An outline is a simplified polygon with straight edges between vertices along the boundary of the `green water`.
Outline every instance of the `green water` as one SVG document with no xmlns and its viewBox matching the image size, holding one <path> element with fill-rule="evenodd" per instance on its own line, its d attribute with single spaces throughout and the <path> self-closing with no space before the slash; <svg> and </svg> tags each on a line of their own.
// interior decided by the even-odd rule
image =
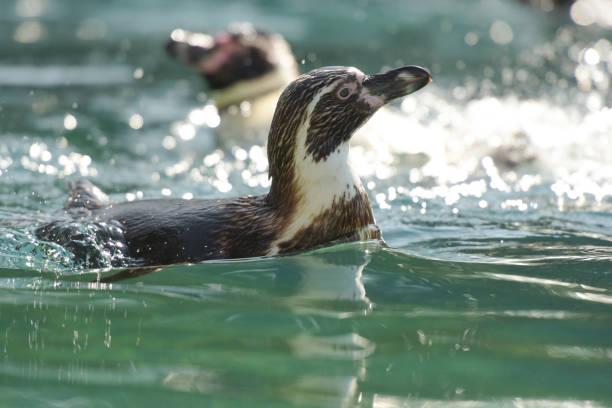
<svg viewBox="0 0 612 408">
<path fill-rule="evenodd" d="M 565 8 L 546 12 L 510 0 L 402 2 L 138 1 L 7 0 L 0 5 L 0 244 L 0 406 L 63 407 L 168 406 L 323 407 L 596 407 L 612 405 L 612 94 L 612 38 L 609 25 L 576 26 Z M 386 243 L 368 242 L 342 245 L 296 256 L 180 265 L 145 274 L 140 270 L 82 269 L 65 249 L 35 239 L 33 226 L 61 207 L 66 196 L 66 180 L 87 176 L 117 201 L 168 196 L 219 197 L 266 192 L 265 163 L 257 146 L 218 150 L 211 128 L 189 124 L 189 113 L 207 103 L 207 89 L 196 75 L 165 57 L 162 46 L 171 29 L 218 30 L 236 20 L 248 20 L 286 35 L 304 71 L 322 65 L 356 65 L 367 73 L 404 63 L 429 67 L 435 82 L 394 107 L 404 118 L 409 141 L 432 157 L 429 161 L 403 155 L 363 162 L 363 177 Z M 516 154 L 518 167 L 506 162 Z M 515 138 L 524 133 L 528 144 Z"/>
</svg>

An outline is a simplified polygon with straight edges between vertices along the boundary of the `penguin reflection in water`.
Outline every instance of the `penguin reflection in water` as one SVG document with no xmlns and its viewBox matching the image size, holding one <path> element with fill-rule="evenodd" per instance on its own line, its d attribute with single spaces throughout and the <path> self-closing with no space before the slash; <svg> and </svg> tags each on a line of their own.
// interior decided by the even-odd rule
<svg viewBox="0 0 612 408">
<path fill-rule="evenodd" d="M 268 32 L 254 27 L 249 23 L 234 23 L 229 26 L 228 30 L 212 35 L 205 33 L 195 33 L 180 29 L 173 30 L 166 44 L 166 51 L 170 56 L 192 68 L 203 77 L 209 88 L 211 98 L 220 115 L 220 122 L 215 132 L 219 143 L 224 144 L 238 142 L 261 143 L 265 141 L 276 104 L 283 90 L 299 75 L 295 58 L 289 45 L 281 34 Z"/>
<path fill-rule="evenodd" d="M 132 259 L 140 265 L 160 265 L 216 259 L 239 258 L 293 253 L 342 242 L 382 238 L 365 190 L 348 160 L 349 141 L 355 130 L 365 123 L 374 112 L 391 101 L 416 91 L 432 81 L 429 73 L 420 67 L 408 66 L 369 76 L 352 67 L 328 67 L 315 70 L 300 76 L 289 85 L 280 96 L 271 125 L 267 146 L 271 187 L 268 195 L 221 199 L 169 199 L 147 200 L 112 204 L 105 194 L 88 182 L 82 181 L 73 184 L 61 219 L 38 228 L 37 235 L 44 240 L 56 242 L 70 249 L 82 263 L 95 258 L 90 245 L 83 245 L 83 223 L 94 227 L 97 247 L 112 253 L 117 260 Z"/>
<path fill-rule="evenodd" d="M 280 401 L 300 405 L 307 400 L 311 406 L 335 406 L 339 407 L 360 406 L 357 402 L 362 392 L 360 386 L 366 380 L 369 366 L 365 360 L 376 351 L 376 342 L 356 326 L 343 324 L 330 326 L 320 323 L 332 318 L 340 320 L 367 315 L 374 306 L 368 297 L 361 274 L 381 247 L 375 241 L 347 246 L 324 249 L 281 259 L 271 259 L 249 262 L 252 275 L 248 272 L 228 275 L 226 271 L 236 269 L 231 264 L 223 263 L 208 264 L 205 275 L 201 277 L 204 287 L 224 287 L 233 294 L 245 291 L 274 305 L 276 312 L 289 314 L 296 329 L 269 334 L 264 326 L 253 329 L 252 338 L 264 333 L 268 342 L 248 345 L 246 353 L 284 353 L 302 360 L 329 360 L 337 362 L 343 367 L 333 372 L 322 370 L 306 370 L 263 385 L 262 393 L 269 391 Z M 250 367 L 238 367 L 239 374 L 231 369 L 215 370 L 213 366 L 202 369 L 174 366 L 167 371 L 163 380 L 163 386 L 172 390 L 209 393 L 211 389 L 234 389 L 236 375 L 248 375 Z M 243 314 L 235 314 L 219 324 L 235 327 L 250 316 Z M 172 279 L 174 271 L 168 270 L 160 279 Z M 266 268 L 266 274 L 259 273 L 260 267 Z M 124 274 L 123 278 L 133 278 L 133 274 Z M 216 327 L 221 333 L 225 327 Z"/>
</svg>

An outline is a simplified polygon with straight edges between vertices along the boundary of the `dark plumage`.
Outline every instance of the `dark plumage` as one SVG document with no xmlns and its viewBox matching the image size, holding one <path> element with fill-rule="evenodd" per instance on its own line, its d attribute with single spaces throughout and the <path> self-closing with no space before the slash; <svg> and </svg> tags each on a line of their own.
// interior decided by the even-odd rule
<svg viewBox="0 0 612 408">
<path fill-rule="evenodd" d="M 149 200 L 111 204 L 107 196 L 89 182 L 81 181 L 71 184 L 71 192 L 61 217 L 56 221 L 38 228 L 36 232 L 39 238 L 60 243 L 72 251 L 80 262 L 88 266 L 99 266 L 102 254 L 109 257 L 114 265 L 136 264 L 151 265 L 280 254 L 306 250 L 340 241 L 381 238 L 365 190 L 347 163 L 348 141 L 353 132 L 379 108 L 390 100 L 411 93 L 424 86 L 430 81 L 429 73 L 418 67 L 405 67 L 379 75 L 367 76 L 353 68 L 333 67 L 313 71 L 301 76 L 288 86 L 279 99 L 269 135 L 268 152 L 272 182 L 270 192 L 263 196 L 215 200 L 189 200 L 171 199 Z"/>
</svg>

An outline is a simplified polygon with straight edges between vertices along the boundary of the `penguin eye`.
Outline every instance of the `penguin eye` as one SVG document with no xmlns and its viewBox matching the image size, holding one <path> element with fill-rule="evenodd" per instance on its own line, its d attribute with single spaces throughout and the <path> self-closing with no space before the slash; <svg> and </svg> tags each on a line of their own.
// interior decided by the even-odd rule
<svg viewBox="0 0 612 408">
<path fill-rule="evenodd" d="M 348 98 L 351 93 L 350 89 L 348 87 L 344 87 L 346 88 L 342 88 L 339 92 L 338 95 L 341 99 L 345 99 Z"/>
</svg>

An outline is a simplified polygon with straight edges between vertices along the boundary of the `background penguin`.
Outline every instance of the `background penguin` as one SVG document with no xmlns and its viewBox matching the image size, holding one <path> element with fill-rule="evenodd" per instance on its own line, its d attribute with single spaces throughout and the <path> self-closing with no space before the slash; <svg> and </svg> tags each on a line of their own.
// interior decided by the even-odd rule
<svg viewBox="0 0 612 408">
<path fill-rule="evenodd" d="M 265 142 L 276 103 L 285 87 L 299 75 L 296 62 L 289 45 L 281 35 L 257 29 L 248 23 L 233 23 L 228 29 L 213 36 L 202 33 L 194 33 L 181 29 L 173 30 L 166 44 L 166 50 L 169 55 L 188 65 L 204 77 L 211 92 L 211 96 L 219 112 L 221 120 L 216 132 L 220 142 L 233 141 L 255 143 Z"/>
<path fill-rule="evenodd" d="M 73 185 L 62 219 L 38 228 L 36 232 L 39 238 L 60 243 L 70 249 L 73 241 L 79 241 L 79 250 L 73 252 L 80 262 L 87 263 L 91 261 L 83 256 L 81 243 L 84 233 L 92 229 L 98 246 L 111 253 L 111 261 L 125 266 L 128 258 L 135 259 L 139 265 L 157 265 L 213 259 L 237 258 L 292 253 L 341 242 L 381 238 L 367 195 L 358 176 L 348 162 L 349 141 L 354 132 L 385 104 L 422 88 L 432 80 L 423 68 L 407 66 L 379 74 L 367 76 L 355 68 L 339 67 L 322 68 L 300 76 L 287 87 L 280 97 L 271 126 L 268 143 L 269 176 L 273 179 L 268 195 L 213 200 L 197 199 L 192 200 L 172 199 L 147 200 L 109 204 L 106 195 L 85 181 Z M 85 252 L 85 257 L 93 255 Z"/>
</svg>

